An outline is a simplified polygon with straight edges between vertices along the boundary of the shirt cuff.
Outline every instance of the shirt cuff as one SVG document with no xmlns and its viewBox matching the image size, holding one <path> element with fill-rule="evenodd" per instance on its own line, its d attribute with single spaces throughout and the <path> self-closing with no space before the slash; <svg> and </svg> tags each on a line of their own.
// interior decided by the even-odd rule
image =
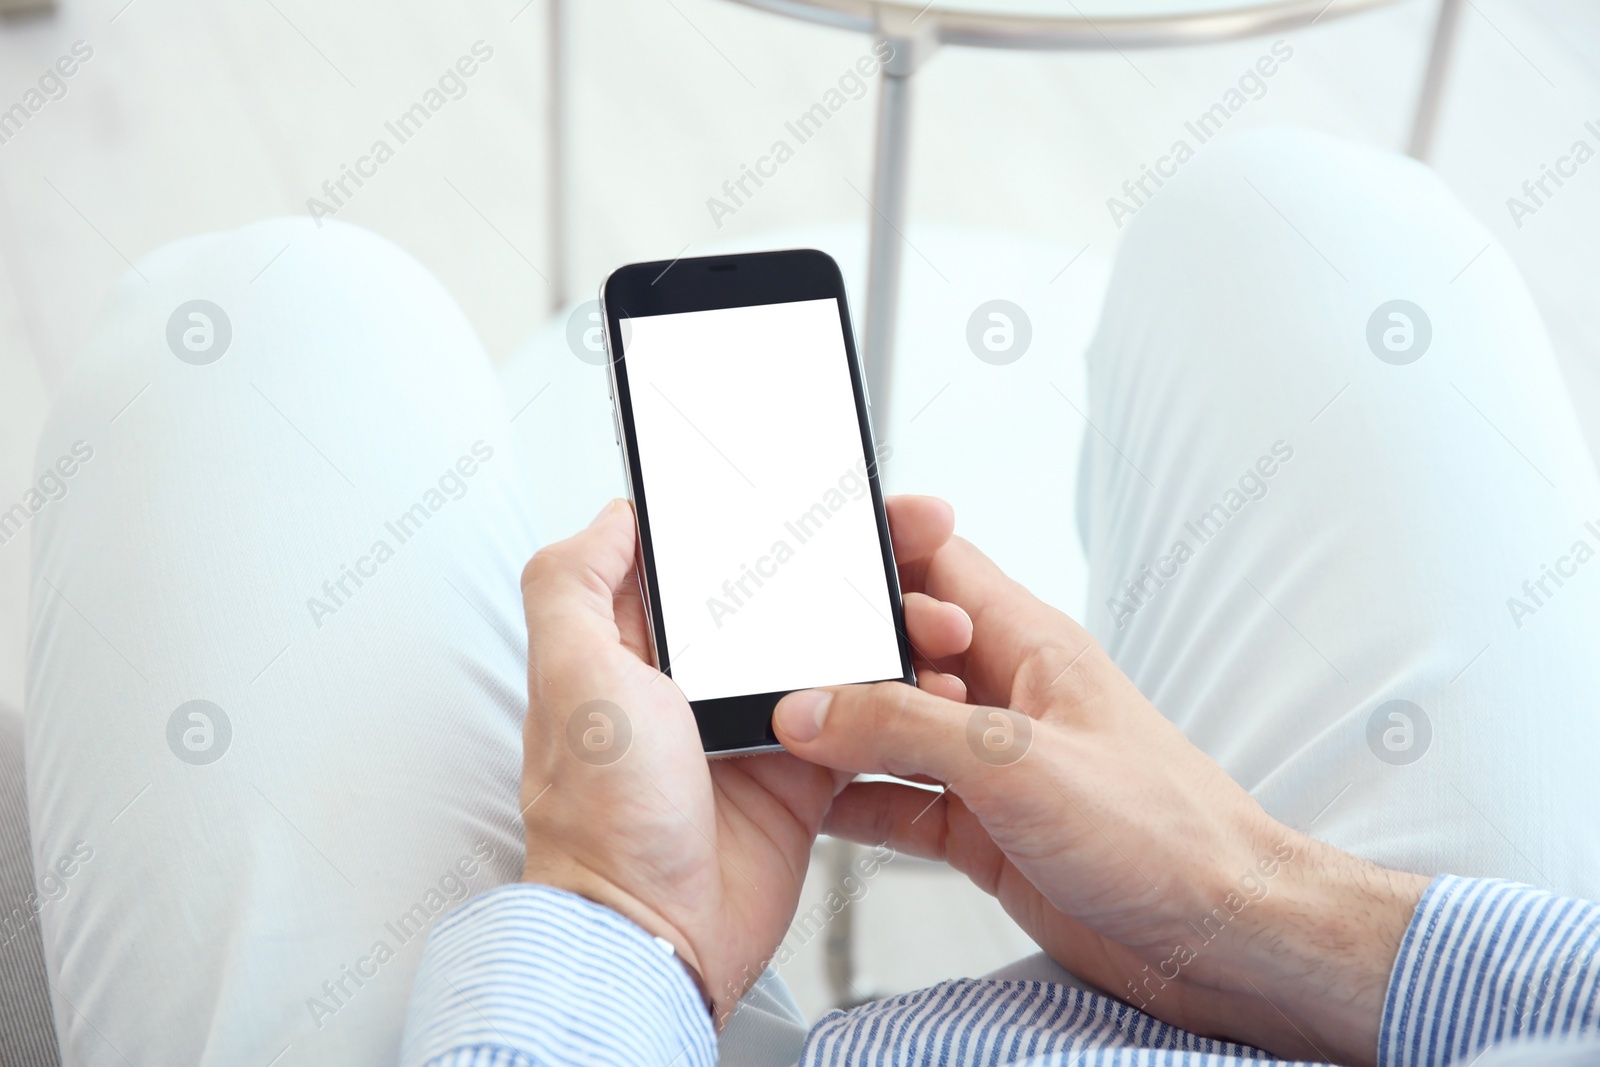
<svg viewBox="0 0 1600 1067">
<path fill-rule="evenodd" d="M 1435 879 L 1423 896 L 1401 943 L 1387 992 L 1378 1050 L 1378 1067 L 1436 1067 L 1469 1063 L 1483 1048 L 1518 1036 L 1552 1039 L 1594 1029 L 1600 983 L 1600 906 L 1505 881 L 1444 876 Z"/>
<path fill-rule="evenodd" d="M 481 1062 L 536 1067 L 599 1063 L 674 1064 L 678 1067 L 710 1067 L 715 1061 L 715 1035 L 706 1007 L 687 972 L 668 947 L 616 912 L 573 894 L 546 886 L 516 883 L 479 896 L 431 932 L 415 981 L 400 1059 L 402 1067 Z"/>
</svg>

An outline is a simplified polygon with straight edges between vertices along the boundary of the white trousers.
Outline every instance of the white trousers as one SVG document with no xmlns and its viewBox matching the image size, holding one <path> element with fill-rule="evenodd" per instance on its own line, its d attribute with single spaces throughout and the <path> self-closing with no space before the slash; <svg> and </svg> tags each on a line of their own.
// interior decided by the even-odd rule
<svg viewBox="0 0 1600 1067">
<path fill-rule="evenodd" d="M 39 463 L 93 449 L 37 519 L 26 746 L 36 864 L 53 864 L 82 841 L 92 852 L 41 918 L 66 1064 L 260 1064 L 349 1064 L 393 1064 L 412 976 L 427 930 L 452 903 L 520 874 L 524 854 L 516 803 L 526 696 L 526 631 L 518 592 L 520 568 L 537 546 L 524 481 L 492 367 L 458 305 L 420 265 L 388 242 L 348 225 L 279 220 L 164 247 L 121 283 L 43 434 Z M 221 315 L 232 333 L 219 359 L 201 364 L 222 343 Z"/>
<path fill-rule="evenodd" d="M 1600 778 L 1591 769 L 1600 737 L 1600 485 L 1534 304 L 1510 259 L 1425 166 L 1318 135 L 1269 132 L 1207 146 L 1131 220 L 1089 356 L 1092 432 L 1079 490 L 1091 568 L 1090 627 L 1145 694 L 1281 820 L 1381 863 L 1422 872 L 1505 876 L 1597 900 L 1600 885 Z"/>
<path fill-rule="evenodd" d="M 517 798 L 526 644 L 516 575 L 538 539 L 498 384 L 459 307 L 421 267 L 394 247 L 353 227 L 278 220 L 163 248 L 120 285 L 42 438 L 37 463 L 57 468 L 65 491 L 36 515 L 27 753 L 35 863 L 72 873 L 41 919 L 66 1063 L 382 1064 L 394 1061 L 412 971 L 427 929 L 464 896 L 515 877 L 523 862 Z M 1078 493 L 1094 584 L 1090 624 L 1145 693 L 1282 819 L 1380 861 L 1419 870 L 1507 876 L 1600 897 L 1596 780 L 1583 764 L 1600 748 L 1596 619 L 1600 621 L 1600 490 L 1532 303 L 1506 257 L 1422 167 L 1305 134 L 1268 134 L 1208 145 L 1132 219 L 1090 359 L 1092 433 Z M 1431 336 L 1423 356 L 1408 364 L 1404 321 L 1381 317 L 1374 354 L 1367 322 L 1393 299 L 1424 309 Z"/>
</svg>

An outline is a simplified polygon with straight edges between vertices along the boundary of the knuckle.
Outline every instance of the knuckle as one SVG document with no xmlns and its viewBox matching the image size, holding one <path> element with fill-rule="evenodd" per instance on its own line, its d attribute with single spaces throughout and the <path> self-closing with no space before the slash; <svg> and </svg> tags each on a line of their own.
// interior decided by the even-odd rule
<svg viewBox="0 0 1600 1067">
<path fill-rule="evenodd" d="M 880 682 L 869 688 L 869 715 L 865 716 L 862 727 L 870 732 L 872 746 L 885 773 L 898 775 L 929 774 L 937 777 L 949 761 L 941 754 L 948 750 L 947 723 L 941 700 L 902 682 Z"/>
<path fill-rule="evenodd" d="M 1016 676 L 1016 691 L 1036 713 L 1053 704 L 1067 703 L 1076 704 L 1101 684 L 1103 668 L 1108 659 L 1101 645 L 1085 632 L 1080 634 L 1078 642 L 1053 642 L 1031 649 L 1019 665 Z"/>
<path fill-rule="evenodd" d="M 566 558 L 560 542 L 539 549 L 530 559 L 523 569 L 521 580 L 521 584 L 524 591 L 536 586 L 543 585 L 561 576 L 570 569 L 569 562 Z"/>
<path fill-rule="evenodd" d="M 880 735 L 888 735 L 902 729 L 917 712 L 919 692 L 915 688 L 897 681 L 875 683 L 868 689 L 869 705 L 872 711 L 871 726 Z"/>
<path fill-rule="evenodd" d="M 523 567 L 520 578 L 520 587 L 525 592 L 537 581 L 539 553 L 535 553 Z"/>
</svg>

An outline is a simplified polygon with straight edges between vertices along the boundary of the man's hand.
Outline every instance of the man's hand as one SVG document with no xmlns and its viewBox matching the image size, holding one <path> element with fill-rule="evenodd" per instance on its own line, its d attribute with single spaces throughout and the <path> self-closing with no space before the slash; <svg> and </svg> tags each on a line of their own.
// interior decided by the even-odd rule
<svg viewBox="0 0 1600 1067">
<path fill-rule="evenodd" d="M 585 531 L 539 552 L 524 569 L 523 588 L 530 637 L 529 710 L 524 731 L 525 763 L 521 799 L 528 836 L 524 879 L 563 888 L 608 906 L 673 944 L 682 958 L 704 978 L 720 1022 L 761 973 L 793 917 L 811 848 L 831 799 L 850 777 L 783 754 L 707 762 L 690 707 L 675 684 L 652 666 L 643 607 L 634 570 L 636 531 L 632 508 L 616 500 Z M 949 506 L 930 498 L 900 497 L 887 502 L 896 552 L 906 574 L 914 577 L 954 529 Z M 964 650 L 971 628 L 961 610 L 923 596 L 907 600 L 908 627 L 929 655 L 949 655 Z M 937 679 L 943 693 L 957 692 L 953 679 Z"/>
<path fill-rule="evenodd" d="M 1395 948 L 1428 879 L 1379 870 L 1272 821 L 1250 796 L 1154 709 L 1080 626 L 1027 593 L 967 542 L 953 538 L 924 563 L 916 589 L 965 609 L 975 627 L 969 648 L 952 657 L 928 650 L 932 667 L 964 680 L 972 705 L 945 698 L 924 678 L 919 690 L 895 683 L 792 694 L 778 706 L 774 724 L 789 751 L 840 771 L 882 773 L 947 783 L 946 795 L 930 805 L 928 791 L 890 783 L 855 783 L 837 797 L 824 828 L 842 836 L 948 862 L 991 893 L 1051 956 L 1085 979 L 1160 1018 L 1200 1033 L 1233 1038 L 1291 1055 L 1370 1063 Z"/>
</svg>

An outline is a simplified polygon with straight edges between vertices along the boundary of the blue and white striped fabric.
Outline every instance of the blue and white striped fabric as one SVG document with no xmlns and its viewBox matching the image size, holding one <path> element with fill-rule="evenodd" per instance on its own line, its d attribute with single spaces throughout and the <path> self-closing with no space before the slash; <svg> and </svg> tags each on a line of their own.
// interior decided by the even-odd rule
<svg viewBox="0 0 1600 1067">
<path fill-rule="evenodd" d="M 435 1067 L 553 1067 L 570 1064 L 659 1065 L 663 1067 L 708 1067 L 715 1062 L 715 1036 L 704 1001 L 670 949 L 618 914 L 578 896 L 548 887 L 515 883 L 478 897 L 432 931 L 414 986 L 400 1062 Z"/>
<path fill-rule="evenodd" d="M 435 930 L 418 974 L 402 1057 L 404 1067 L 560 1067 L 577 1063 L 707 1067 L 715 1062 L 715 1037 L 698 993 L 681 966 L 651 936 L 609 910 L 549 887 L 516 885 L 484 895 Z M 1600 907 L 1507 882 L 1444 877 L 1431 883 L 1403 940 L 1390 982 L 1380 1034 L 1379 1067 L 1441 1067 L 1470 1064 L 1486 1047 L 1519 1038 L 1556 1039 L 1595 1033 L 1600 1021 Z M 1257 1049 L 1194 1036 L 1104 996 L 1041 982 L 960 980 L 828 1015 L 811 1030 L 800 1061 L 803 1067 L 840 1067 L 859 1064 L 1012 1067 L 1231 1067 L 1242 1064 L 1282 1064 Z"/>
<path fill-rule="evenodd" d="M 1268 1054 L 1247 1046 L 1204 1038 L 1171 1026 L 1111 998 L 1070 987 L 1033 981 L 958 980 L 827 1016 L 811 1031 L 801 1063 L 809 1067 L 839 1067 L 861 1063 L 883 1064 L 1014 1065 L 1157 1064 L 1187 1067 L 1223 1067 L 1244 1062 L 1276 1062 Z"/>
<path fill-rule="evenodd" d="M 1480 1049 L 1518 1037 L 1548 1039 L 1594 1033 L 1600 1025 L 1600 906 L 1500 881 L 1441 877 L 1431 885 L 1400 947 L 1387 997 L 1381 1038 L 1383 1067 L 1428 1067 L 1470 1060 Z"/>
</svg>

